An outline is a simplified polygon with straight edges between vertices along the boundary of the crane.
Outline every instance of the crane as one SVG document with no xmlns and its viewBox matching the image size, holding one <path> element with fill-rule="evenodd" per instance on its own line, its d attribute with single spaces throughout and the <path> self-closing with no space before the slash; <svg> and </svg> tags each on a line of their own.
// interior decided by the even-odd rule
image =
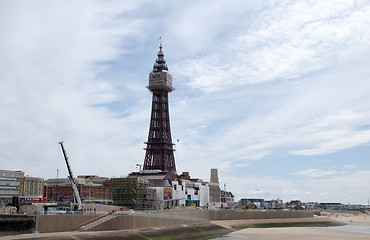
<svg viewBox="0 0 370 240">
<path fill-rule="evenodd" d="M 73 176 L 72 171 L 69 164 L 67 155 L 63 145 L 63 141 L 62 141 L 58 143 L 62 146 L 61 147 L 65 160 L 69 174 L 69 178 L 71 182 L 74 194 L 74 196 L 77 202 L 77 206 L 75 203 L 73 211 L 74 210 L 81 211 L 83 207 L 82 201 L 80 197 L 80 196 L 76 183 L 75 179 Z"/>
</svg>

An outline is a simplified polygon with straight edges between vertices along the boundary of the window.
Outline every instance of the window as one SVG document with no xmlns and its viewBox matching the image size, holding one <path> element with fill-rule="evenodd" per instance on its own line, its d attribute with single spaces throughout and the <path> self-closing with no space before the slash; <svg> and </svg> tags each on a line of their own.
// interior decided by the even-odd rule
<svg viewBox="0 0 370 240">
<path fill-rule="evenodd" d="M 16 187 L 6 186 L 1 186 L 2 189 L 18 189 Z"/>
<path fill-rule="evenodd" d="M 4 190 L 0 190 L 0 194 L 4 194 L 15 195 L 19 195 L 19 190 L 8 190 L 2 189 Z"/>
<path fill-rule="evenodd" d="M 0 180 L 0 185 L 13 186 L 20 186 L 20 182 L 18 181 L 8 181 Z"/>
</svg>

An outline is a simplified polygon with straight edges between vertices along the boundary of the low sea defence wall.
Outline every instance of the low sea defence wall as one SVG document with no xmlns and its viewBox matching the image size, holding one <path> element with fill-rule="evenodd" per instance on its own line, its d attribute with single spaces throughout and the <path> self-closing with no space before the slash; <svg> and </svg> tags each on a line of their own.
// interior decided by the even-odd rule
<svg viewBox="0 0 370 240">
<path fill-rule="evenodd" d="M 171 212 L 141 213 L 140 212 L 132 213 L 125 215 L 119 215 L 109 220 L 91 228 L 87 231 L 127 230 L 129 229 L 146 228 L 181 225 L 188 224 L 207 223 L 211 221 L 224 220 L 258 219 L 273 219 L 296 218 L 309 218 L 313 217 L 313 213 L 309 211 L 269 211 L 265 212 L 229 211 L 173 211 Z M 80 229 L 82 226 L 99 218 L 99 217 L 92 215 L 38 215 L 36 230 L 41 233 L 50 232 L 75 231 Z"/>
<path fill-rule="evenodd" d="M 90 231 L 117 230 L 158 227 L 202 223 L 207 223 L 211 221 L 224 220 L 258 219 L 273 219 L 296 218 L 312 218 L 314 213 L 307 211 L 294 211 L 262 212 L 253 212 L 221 211 L 175 211 L 173 212 L 169 212 L 153 213 L 138 215 L 119 216 L 95 227 L 90 229 Z"/>
<path fill-rule="evenodd" d="M 89 222 L 97 218 L 97 216 L 95 215 L 37 215 L 37 217 L 36 230 L 41 233 L 53 232 L 57 232 L 74 231 L 78 230 L 84 223 Z"/>
<path fill-rule="evenodd" d="M 264 212 L 258 211 L 253 212 L 243 211 L 244 212 L 238 211 L 209 211 L 209 220 L 211 221 L 224 220 L 231 220 L 254 219 L 271 219 L 298 218 L 312 218 L 313 216 L 313 212 L 309 211 L 268 211 Z"/>
<path fill-rule="evenodd" d="M 137 215 L 117 216 L 117 217 L 92 228 L 90 231 L 94 231 L 117 230 L 125 230 L 143 228 L 150 228 L 168 226 L 175 226 L 192 224 L 201 223 L 209 223 L 208 219 L 204 219 L 200 218 L 198 219 L 180 218 L 182 217 L 171 218 L 167 216 L 162 214 L 158 215 L 154 214 L 149 214 L 148 216 L 142 215 Z"/>
</svg>

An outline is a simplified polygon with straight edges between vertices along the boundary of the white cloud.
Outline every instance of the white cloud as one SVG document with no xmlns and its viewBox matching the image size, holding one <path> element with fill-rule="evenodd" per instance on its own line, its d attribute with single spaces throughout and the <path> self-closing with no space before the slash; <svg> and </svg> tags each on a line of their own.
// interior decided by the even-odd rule
<svg viewBox="0 0 370 240">
<path fill-rule="evenodd" d="M 365 144 L 370 142 L 370 131 L 366 129 L 362 129 L 362 126 L 368 126 L 370 123 L 370 114 L 366 112 L 362 113 L 356 113 L 349 111 L 340 111 L 334 114 L 326 116 L 322 118 L 313 120 L 312 124 L 307 125 L 303 129 L 297 130 L 303 135 L 310 136 L 318 142 L 313 148 L 292 151 L 293 154 L 306 155 L 313 155 L 330 153 L 360 145 Z"/>
<path fill-rule="evenodd" d="M 200 2 L 195 0 L 188 2 L 179 2 L 175 3 L 166 1 L 164 5 L 164 10 L 169 14 L 164 17 L 159 14 L 165 28 L 165 37 L 168 43 L 176 49 L 176 59 L 181 59 L 185 57 L 197 55 L 200 52 L 207 53 L 210 47 L 218 43 L 220 39 L 229 39 L 246 26 L 250 26 L 253 18 L 263 6 L 263 3 L 259 1 L 253 1 L 247 2 L 240 0 L 234 0 L 229 2 L 225 2 L 221 0 L 208 0 Z M 198 65 L 190 65 L 185 68 L 190 69 Z"/>
<path fill-rule="evenodd" d="M 341 61 L 354 53 L 363 55 L 363 49 L 359 52 L 359 48 L 366 47 L 370 37 L 370 30 L 365 26 L 370 24 L 370 7 L 365 3 L 352 4 L 345 1 L 331 3 L 330 11 L 327 10 L 327 2 L 286 2 L 264 10 L 253 22 L 254 28 L 247 28 L 241 32 L 238 37 L 231 41 L 221 43 L 214 47 L 212 52 L 205 56 L 188 59 L 175 66 L 175 70 L 181 74 L 189 86 L 207 91 L 223 91 L 234 86 L 242 86 L 248 84 L 285 79 L 294 79 L 315 71 L 329 67 L 335 62 Z M 206 23 L 200 22 L 197 26 L 202 26 Z"/>
<path fill-rule="evenodd" d="M 2 113 L 0 120 L 2 136 L 0 143 L 2 168 L 9 169 L 23 168 L 28 174 L 47 177 L 55 177 L 55 163 L 60 150 L 57 141 L 64 140 L 76 173 L 93 173 L 96 168 L 101 169 L 103 174 L 109 174 L 113 170 L 109 166 L 115 165 L 114 174 L 130 167 L 121 158 L 132 158 L 132 151 L 125 155 L 124 146 L 121 142 L 127 137 L 134 135 L 129 126 L 138 124 L 137 119 L 133 119 L 139 112 L 127 119 L 116 119 L 116 113 L 109 112 L 105 107 L 93 107 L 102 104 L 109 104 L 120 99 L 117 91 L 106 79 L 97 79 L 97 74 L 108 67 L 104 62 L 114 60 L 126 51 L 121 46 L 125 41 L 140 36 L 144 21 L 137 19 L 130 21 L 123 16 L 136 7 L 135 1 L 122 3 L 118 1 L 101 2 L 91 1 L 61 2 L 37 1 L 35 2 L 2 2 L 0 9 L 0 36 L 7 36 L 0 39 L 0 65 L 4 66 L 0 70 L 2 86 L 0 93 L 1 104 L 0 109 Z M 136 142 L 138 138 L 132 138 L 129 142 Z M 65 167 L 60 166 L 63 170 L 61 174 L 65 173 Z"/>
<path fill-rule="evenodd" d="M 197 92 L 197 96 L 187 96 L 186 104 L 179 104 L 174 115 L 181 116 L 175 120 L 178 127 L 177 134 L 193 139 L 186 148 L 186 156 L 180 157 L 192 159 L 195 152 L 198 159 L 209 159 L 212 164 L 227 167 L 233 166 L 239 161 L 261 159 L 271 154 L 315 155 L 332 153 L 369 143 L 368 129 L 370 117 L 366 106 L 370 103 L 367 96 L 370 89 L 368 82 L 368 71 L 364 63 L 369 49 L 368 43 L 370 32 L 364 26 L 370 23 L 370 8 L 366 2 L 351 3 L 343 1 L 340 2 L 286 2 L 268 5 L 255 16 L 254 24 L 249 24 L 239 28 L 235 38 L 228 38 L 204 49 L 205 44 L 201 43 L 202 50 L 198 50 L 199 56 L 195 54 L 172 67 L 178 85 L 180 77 L 181 83 L 205 92 Z M 199 21 L 196 27 L 201 28 L 212 23 Z M 238 22 L 243 22 L 243 17 L 239 16 Z M 210 27 L 211 36 L 215 36 Z M 233 164 L 224 164 L 226 160 Z"/>
<path fill-rule="evenodd" d="M 328 176 L 333 175 L 343 174 L 343 172 L 339 172 L 335 170 L 326 170 L 326 171 L 318 169 L 306 169 L 308 170 L 299 171 L 291 174 L 294 175 L 305 176 L 317 178 L 318 177 Z"/>
<path fill-rule="evenodd" d="M 358 166 L 353 164 L 349 164 L 344 166 L 343 165 L 343 169 L 353 169 L 358 168 Z"/>
</svg>

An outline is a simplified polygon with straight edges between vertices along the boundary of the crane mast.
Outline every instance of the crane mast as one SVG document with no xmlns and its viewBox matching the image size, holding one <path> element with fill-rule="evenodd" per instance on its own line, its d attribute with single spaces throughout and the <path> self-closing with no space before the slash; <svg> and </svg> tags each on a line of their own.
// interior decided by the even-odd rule
<svg viewBox="0 0 370 240">
<path fill-rule="evenodd" d="M 77 201 L 77 206 L 76 206 L 78 211 L 82 210 L 83 206 L 77 186 L 75 179 L 73 176 L 72 171 L 69 164 L 67 155 L 63 145 L 63 141 L 62 141 L 58 143 L 62 146 L 61 147 L 65 160 L 69 174 L 69 176 L 72 186 L 76 201 Z"/>
</svg>

